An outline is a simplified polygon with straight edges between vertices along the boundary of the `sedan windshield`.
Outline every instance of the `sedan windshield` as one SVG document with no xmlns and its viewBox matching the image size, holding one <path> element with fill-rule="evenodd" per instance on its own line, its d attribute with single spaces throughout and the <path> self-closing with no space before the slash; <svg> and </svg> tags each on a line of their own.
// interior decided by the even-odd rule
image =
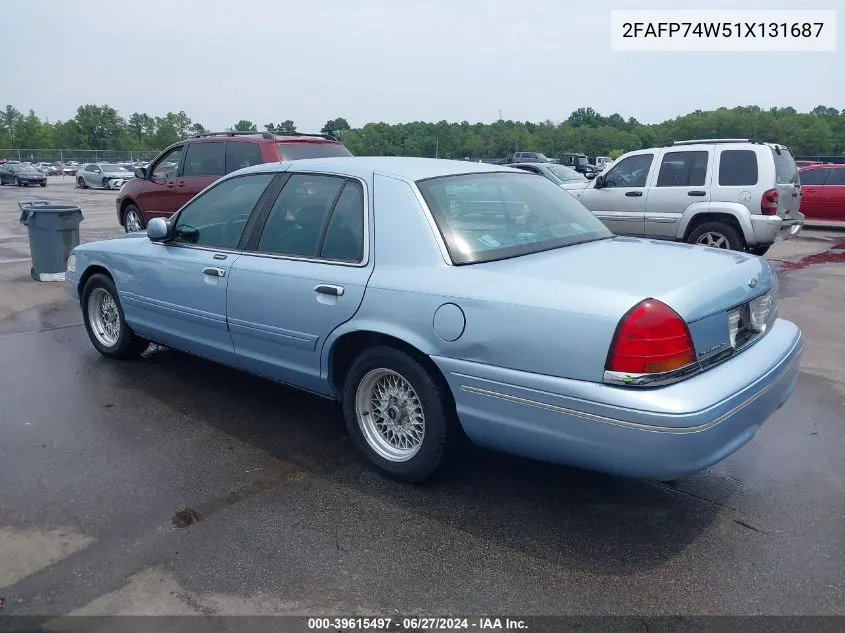
<svg viewBox="0 0 845 633">
<path fill-rule="evenodd" d="M 549 171 L 562 181 L 566 182 L 571 181 L 584 181 L 588 179 L 578 172 L 566 166 L 554 164 L 547 166 Z"/>
<path fill-rule="evenodd" d="M 114 164 L 101 164 L 100 166 L 103 172 L 113 172 L 128 171 L 122 166 Z"/>
<path fill-rule="evenodd" d="M 498 260 L 611 237 L 612 233 L 593 215 L 572 196 L 547 179 L 528 174 L 497 172 L 440 177 L 418 181 L 418 186 L 435 220 L 454 264 L 468 264 Z"/>
</svg>

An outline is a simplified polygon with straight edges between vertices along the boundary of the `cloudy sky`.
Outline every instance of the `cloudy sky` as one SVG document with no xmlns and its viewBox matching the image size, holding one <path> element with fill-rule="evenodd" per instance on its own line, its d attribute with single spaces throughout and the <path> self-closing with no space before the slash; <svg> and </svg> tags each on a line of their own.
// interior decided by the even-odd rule
<svg viewBox="0 0 845 633">
<path fill-rule="evenodd" d="M 792 106 L 805 111 L 819 104 L 845 108 L 843 30 L 840 26 L 837 53 L 610 53 L 610 9 L 669 9 L 686 8 L 763 9 L 836 8 L 843 0 L 708 0 L 704 2 L 597 0 L 578 2 L 570 0 L 400 0 L 3 0 L 0 40 L 3 44 L 0 107 L 8 103 L 53 120 L 71 117 L 80 103 L 110 104 L 126 116 L 136 111 L 154 114 L 183 110 L 210 129 L 223 129 L 244 118 L 260 124 L 292 118 L 301 130 L 320 129 L 327 119 L 343 115 L 355 127 L 370 121 L 402 122 L 415 120 L 494 121 L 499 115 L 514 120 L 560 120 L 581 105 L 651 123 L 696 109 L 739 105 Z"/>
</svg>

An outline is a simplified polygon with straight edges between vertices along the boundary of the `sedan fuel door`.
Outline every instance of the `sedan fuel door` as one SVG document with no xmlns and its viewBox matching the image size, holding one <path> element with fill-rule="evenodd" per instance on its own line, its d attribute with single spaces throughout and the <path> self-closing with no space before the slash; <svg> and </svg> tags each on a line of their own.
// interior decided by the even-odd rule
<svg viewBox="0 0 845 633">
<path fill-rule="evenodd" d="M 614 233 L 621 235 L 643 236 L 645 227 L 645 214 L 648 190 L 647 185 L 654 161 L 654 154 L 652 150 L 645 152 L 635 152 L 616 162 L 613 167 L 600 177 L 595 179 L 582 191 L 574 192 L 575 197 L 579 200 Z"/>
<path fill-rule="evenodd" d="M 323 343 L 333 330 L 353 317 L 360 307 L 373 266 L 369 251 L 369 202 L 365 183 L 356 179 L 333 175 L 297 173 L 291 176 L 278 196 L 257 218 L 254 231 L 245 251 L 233 264 L 229 283 L 227 309 L 229 327 L 239 362 L 248 370 L 288 384 L 319 393 L 327 393 L 327 386 L 321 376 L 321 354 Z"/>
</svg>

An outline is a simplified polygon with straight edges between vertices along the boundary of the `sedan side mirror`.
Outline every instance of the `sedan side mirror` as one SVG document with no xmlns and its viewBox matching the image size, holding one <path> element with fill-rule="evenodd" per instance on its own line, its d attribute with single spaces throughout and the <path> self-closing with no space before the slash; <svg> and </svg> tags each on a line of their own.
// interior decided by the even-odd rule
<svg viewBox="0 0 845 633">
<path fill-rule="evenodd" d="M 146 168 L 142 167 L 137 167 L 134 169 L 134 173 L 135 177 L 142 179 L 146 179 Z"/>
<path fill-rule="evenodd" d="M 152 218 L 147 225 L 147 236 L 152 241 L 161 241 L 167 239 L 170 235 L 170 226 L 166 220 L 162 218 Z"/>
<path fill-rule="evenodd" d="M 599 174 L 595 176 L 594 181 L 594 188 L 598 189 L 603 187 L 605 183 L 605 177 L 603 174 Z"/>
</svg>

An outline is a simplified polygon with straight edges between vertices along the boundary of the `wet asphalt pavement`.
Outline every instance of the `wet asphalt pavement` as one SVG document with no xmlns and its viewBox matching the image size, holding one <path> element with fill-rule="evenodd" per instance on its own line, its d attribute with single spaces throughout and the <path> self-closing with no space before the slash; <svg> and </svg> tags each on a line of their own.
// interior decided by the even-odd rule
<svg viewBox="0 0 845 633">
<path fill-rule="evenodd" d="M 364 466 L 351 449 L 338 408 L 332 403 L 169 350 L 155 349 L 139 362 L 112 362 L 97 354 L 85 335 L 79 310 L 58 289 L 27 280 L 28 264 L 10 262 L 0 266 L 0 303 L 13 301 L 0 320 L 0 591 L 4 615 L 152 613 L 427 614 L 845 614 L 845 338 L 842 333 L 842 298 L 845 294 L 845 234 L 807 233 L 807 240 L 773 248 L 772 258 L 781 257 L 781 314 L 803 327 L 807 344 L 796 394 L 741 451 L 706 472 L 673 484 L 637 481 L 517 459 L 466 446 L 456 467 L 427 487 L 409 487 L 387 481 Z M 16 193 L 0 190 L 0 255 L 5 239 L 19 245 L 20 232 L 11 219 Z M 99 192 L 103 208 L 90 203 L 91 237 L 113 230 L 113 193 Z"/>
</svg>

